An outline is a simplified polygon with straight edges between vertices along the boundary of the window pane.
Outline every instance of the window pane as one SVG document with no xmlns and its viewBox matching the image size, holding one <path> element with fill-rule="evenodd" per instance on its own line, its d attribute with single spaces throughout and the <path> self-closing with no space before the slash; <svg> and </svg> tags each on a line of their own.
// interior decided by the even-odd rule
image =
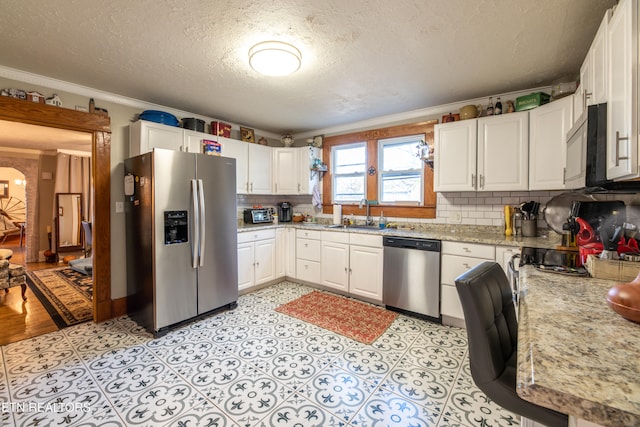
<svg viewBox="0 0 640 427">
<path fill-rule="evenodd" d="M 355 176 L 335 176 L 333 189 L 334 193 L 334 201 L 339 202 L 360 201 L 364 196 L 364 175 L 359 175 Z"/>
<path fill-rule="evenodd" d="M 416 147 L 420 140 L 415 141 L 411 141 L 398 143 L 387 143 L 382 146 L 381 170 L 390 171 L 412 170 L 416 170 L 422 167 L 420 159 L 416 155 Z"/>
<path fill-rule="evenodd" d="M 404 173 L 402 174 L 386 174 L 382 175 L 381 188 L 381 200 L 387 202 L 421 202 L 422 198 L 421 173 Z"/>
<path fill-rule="evenodd" d="M 336 148 L 334 154 L 334 173 L 340 174 L 357 173 L 364 173 L 365 167 L 366 154 L 365 147 L 360 145 L 361 146 L 350 148 Z"/>
</svg>

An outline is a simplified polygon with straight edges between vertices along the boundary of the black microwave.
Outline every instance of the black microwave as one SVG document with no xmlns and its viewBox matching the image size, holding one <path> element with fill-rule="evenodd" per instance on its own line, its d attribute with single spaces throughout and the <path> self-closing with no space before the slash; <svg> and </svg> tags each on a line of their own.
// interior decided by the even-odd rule
<svg viewBox="0 0 640 427">
<path fill-rule="evenodd" d="M 271 209 L 261 208 L 254 208 L 250 209 L 245 209 L 243 215 L 244 223 L 248 224 L 271 223 L 273 222 L 273 215 Z"/>
</svg>

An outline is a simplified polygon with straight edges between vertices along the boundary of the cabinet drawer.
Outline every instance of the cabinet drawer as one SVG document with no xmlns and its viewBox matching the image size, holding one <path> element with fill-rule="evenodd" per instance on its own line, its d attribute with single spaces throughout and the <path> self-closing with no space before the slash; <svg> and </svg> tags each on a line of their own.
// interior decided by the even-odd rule
<svg viewBox="0 0 640 427">
<path fill-rule="evenodd" d="M 349 242 L 351 245 L 355 245 L 373 247 L 377 247 L 382 248 L 382 236 L 378 235 L 365 234 L 355 233 L 349 233 Z"/>
<path fill-rule="evenodd" d="M 297 229 L 296 232 L 296 237 L 301 238 L 317 240 L 321 240 L 322 231 L 318 230 L 311 230 Z"/>
<path fill-rule="evenodd" d="M 322 231 L 321 233 L 322 241 L 329 242 L 339 243 L 343 243 L 348 244 L 349 242 L 349 233 L 345 232 L 338 232 Z"/>
<path fill-rule="evenodd" d="M 475 258 L 446 254 L 442 254 L 441 283 L 444 284 L 455 286 L 455 280 L 458 276 L 484 261 L 493 261 L 493 259 Z"/>
<path fill-rule="evenodd" d="M 311 261 L 320 262 L 321 256 L 321 242 L 317 240 L 298 238 L 296 241 L 296 256 L 298 259 L 302 259 Z"/>
<path fill-rule="evenodd" d="M 310 282 L 315 283 L 321 283 L 321 267 L 319 262 L 312 261 L 300 259 L 298 259 L 296 265 L 296 278 L 301 280 Z"/>
<path fill-rule="evenodd" d="M 464 319 L 463 309 L 455 286 L 442 285 L 441 290 L 441 314 L 443 315 L 460 319 Z"/>
<path fill-rule="evenodd" d="M 277 231 L 273 228 L 271 229 L 255 230 L 239 232 L 237 237 L 238 243 L 242 243 L 272 238 L 275 239 L 275 231 Z"/>
<path fill-rule="evenodd" d="M 474 244 L 461 242 L 442 241 L 442 254 L 449 254 L 471 257 L 484 258 L 491 260 L 495 259 L 495 247 L 491 245 Z"/>
</svg>

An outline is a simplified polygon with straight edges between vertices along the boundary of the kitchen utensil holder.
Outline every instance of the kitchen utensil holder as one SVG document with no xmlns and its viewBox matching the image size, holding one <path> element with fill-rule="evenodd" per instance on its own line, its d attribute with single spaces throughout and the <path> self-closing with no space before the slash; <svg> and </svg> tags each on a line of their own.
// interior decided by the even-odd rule
<svg viewBox="0 0 640 427">
<path fill-rule="evenodd" d="M 525 237 L 537 237 L 537 220 L 535 219 L 524 219 L 523 218 L 521 228 L 522 226 L 522 236 Z"/>
</svg>

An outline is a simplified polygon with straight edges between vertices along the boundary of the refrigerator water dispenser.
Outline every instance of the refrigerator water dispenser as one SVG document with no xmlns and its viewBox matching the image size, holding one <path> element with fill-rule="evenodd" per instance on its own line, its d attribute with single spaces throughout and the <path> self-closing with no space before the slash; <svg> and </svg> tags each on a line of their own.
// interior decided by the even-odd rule
<svg viewBox="0 0 640 427">
<path fill-rule="evenodd" d="M 165 245 L 175 244 L 188 242 L 188 211 L 164 211 L 164 229 Z"/>
</svg>

